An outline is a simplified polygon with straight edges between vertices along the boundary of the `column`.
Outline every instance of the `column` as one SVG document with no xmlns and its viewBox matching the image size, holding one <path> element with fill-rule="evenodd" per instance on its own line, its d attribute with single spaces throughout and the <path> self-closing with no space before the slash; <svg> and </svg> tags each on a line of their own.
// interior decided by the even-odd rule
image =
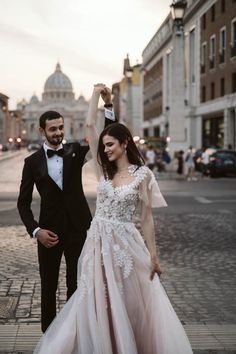
<svg viewBox="0 0 236 354">
<path fill-rule="evenodd" d="M 174 26 L 173 37 L 173 48 L 171 58 L 172 61 L 171 66 L 171 72 L 172 84 L 170 89 L 171 91 L 171 96 L 169 116 L 169 127 L 170 145 L 170 149 L 172 153 L 183 148 L 186 143 L 185 138 L 185 112 L 184 99 L 185 95 L 184 74 L 184 34 L 182 29 L 181 31 Z"/>
</svg>

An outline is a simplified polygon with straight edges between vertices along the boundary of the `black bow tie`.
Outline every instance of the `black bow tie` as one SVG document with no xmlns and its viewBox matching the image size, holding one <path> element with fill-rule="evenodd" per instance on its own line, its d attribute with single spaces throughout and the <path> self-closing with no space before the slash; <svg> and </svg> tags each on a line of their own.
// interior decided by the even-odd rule
<svg viewBox="0 0 236 354">
<path fill-rule="evenodd" d="M 52 156 L 57 155 L 61 157 L 63 157 L 64 149 L 62 148 L 58 150 L 47 149 L 47 154 L 48 158 L 51 158 Z"/>
</svg>

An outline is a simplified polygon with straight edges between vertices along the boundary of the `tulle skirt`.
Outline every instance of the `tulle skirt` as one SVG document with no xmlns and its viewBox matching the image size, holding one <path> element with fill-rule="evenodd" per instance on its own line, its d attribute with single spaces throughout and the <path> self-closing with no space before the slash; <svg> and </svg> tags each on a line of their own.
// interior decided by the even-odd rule
<svg viewBox="0 0 236 354">
<path fill-rule="evenodd" d="M 149 280 L 150 272 L 150 257 L 141 235 L 133 223 L 124 223 L 105 219 L 95 216 L 89 230 L 83 250 L 78 263 L 78 288 L 52 323 L 37 345 L 34 353 L 47 354 L 191 354 L 192 350 L 184 330 L 160 282 L 159 277 L 155 276 L 153 281 Z"/>
</svg>

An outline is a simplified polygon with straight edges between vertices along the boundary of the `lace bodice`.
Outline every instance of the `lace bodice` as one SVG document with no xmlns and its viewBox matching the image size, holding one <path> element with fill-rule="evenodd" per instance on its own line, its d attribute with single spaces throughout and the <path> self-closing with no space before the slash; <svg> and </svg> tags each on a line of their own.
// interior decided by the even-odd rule
<svg viewBox="0 0 236 354">
<path fill-rule="evenodd" d="M 142 181 L 147 174 L 147 167 L 143 166 L 139 168 L 136 166 L 132 165 L 128 168 L 130 173 L 134 178 L 131 182 L 122 186 L 118 187 L 114 187 L 111 181 L 101 177 L 98 184 L 97 193 L 97 198 L 96 213 L 95 215 L 112 221 L 121 222 L 132 222 L 133 217 L 139 203 L 140 197 L 139 186 Z"/>
</svg>

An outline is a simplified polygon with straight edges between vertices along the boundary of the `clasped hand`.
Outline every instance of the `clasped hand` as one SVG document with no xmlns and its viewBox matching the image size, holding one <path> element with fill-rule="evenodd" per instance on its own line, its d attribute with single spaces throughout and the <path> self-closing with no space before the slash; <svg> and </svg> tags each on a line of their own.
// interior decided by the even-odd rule
<svg viewBox="0 0 236 354">
<path fill-rule="evenodd" d="M 46 248 L 50 248 L 54 247 L 58 244 L 59 240 L 58 236 L 53 232 L 49 230 L 44 229 L 40 229 L 36 234 L 37 240 L 43 244 Z"/>
<path fill-rule="evenodd" d="M 106 86 L 106 85 L 102 83 L 97 83 L 99 84 L 95 84 L 94 87 L 95 91 L 99 92 L 105 104 L 110 104 L 111 102 L 111 89 L 107 87 Z"/>
</svg>

